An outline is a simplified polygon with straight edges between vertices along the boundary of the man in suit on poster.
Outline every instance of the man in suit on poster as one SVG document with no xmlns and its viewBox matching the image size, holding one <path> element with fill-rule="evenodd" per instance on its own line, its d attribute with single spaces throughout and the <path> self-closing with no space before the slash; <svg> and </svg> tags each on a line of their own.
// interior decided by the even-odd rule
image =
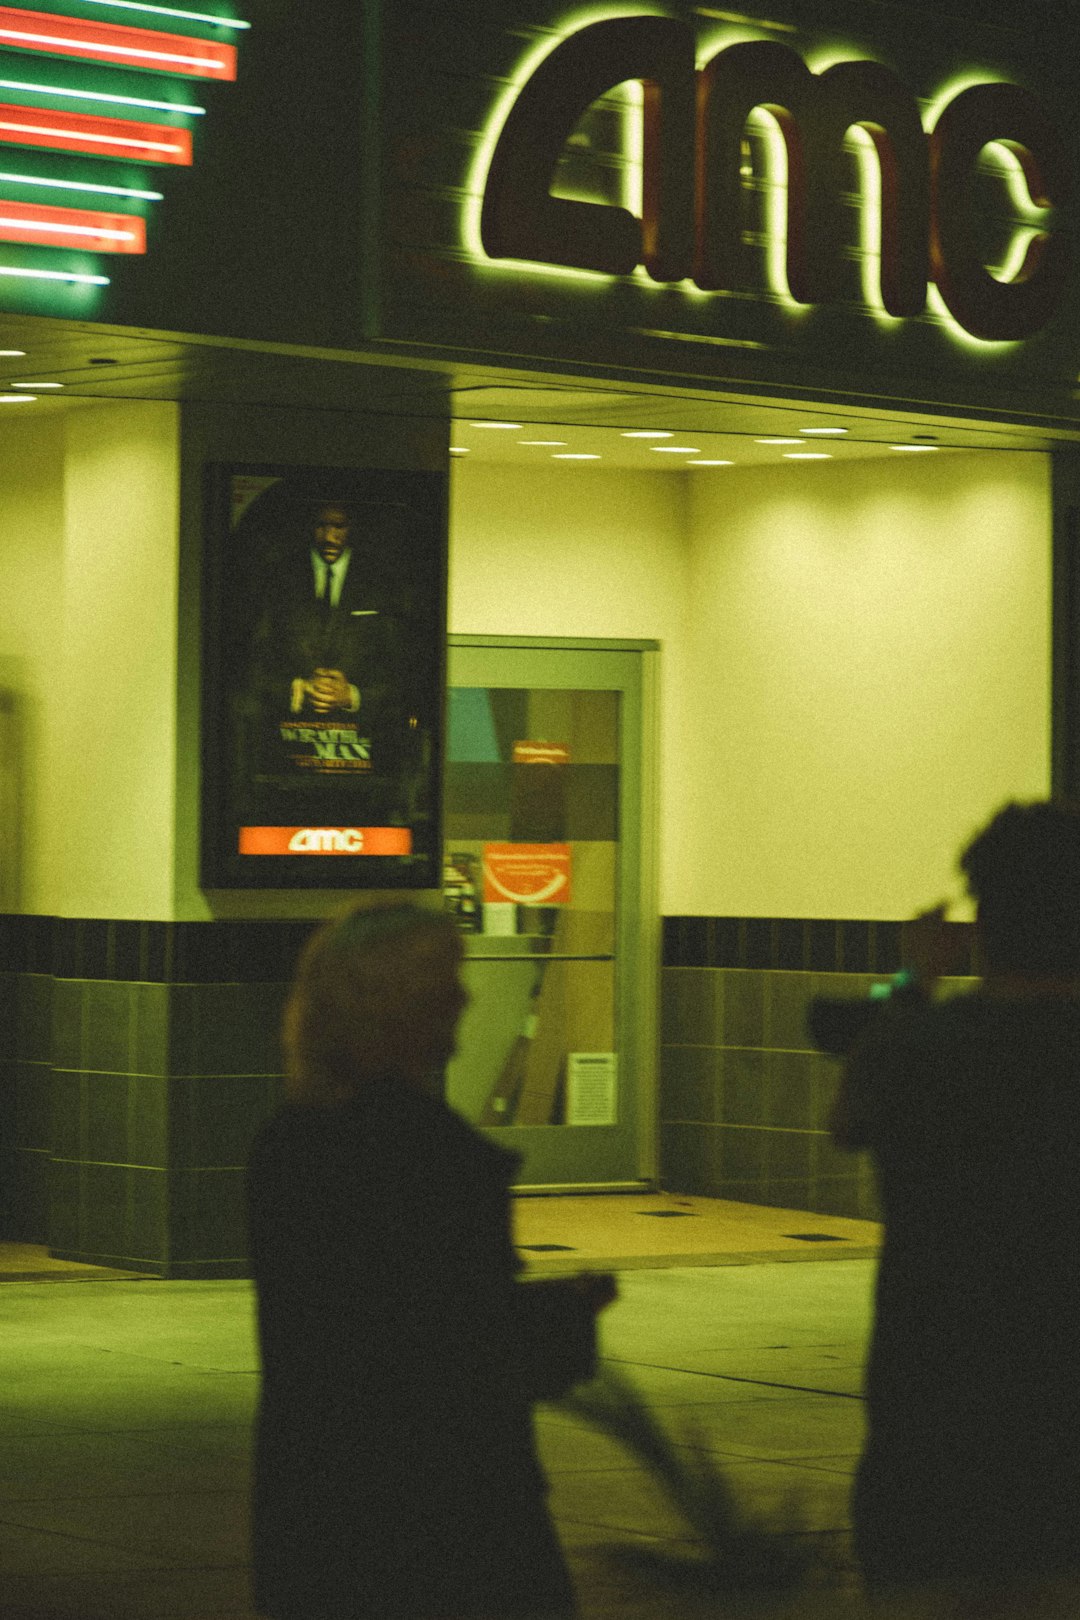
<svg viewBox="0 0 1080 1620">
<path fill-rule="evenodd" d="M 276 535 L 249 550 L 250 560 L 238 579 L 233 602 L 238 618 L 234 643 L 244 668 L 238 682 L 238 768 L 248 817 L 373 815 L 381 819 L 407 813 L 420 759 L 423 723 L 420 660 L 410 655 L 408 587 L 394 576 L 408 552 L 407 509 L 388 503 L 347 503 L 330 493 L 304 499 Z"/>
<path fill-rule="evenodd" d="M 373 545 L 365 548 L 372 556 L 359 556 L 353 543 L 354 515 L 344 503 L 330 500 L 312 502 L 302 538 L 277 559 L 266 582 L 251 644 L 257 684 L 278 718 L 355 716 L 371 707 L 383 707 L 400 672 L 400 647 L 385 591 L 370 564 L 376 560 Z"/>
</svg>

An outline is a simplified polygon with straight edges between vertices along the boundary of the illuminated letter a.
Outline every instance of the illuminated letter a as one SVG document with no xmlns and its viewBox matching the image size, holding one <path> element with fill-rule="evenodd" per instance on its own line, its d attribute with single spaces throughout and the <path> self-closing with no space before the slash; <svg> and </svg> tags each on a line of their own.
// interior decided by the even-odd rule
<svg viewBox="0 0 1080 1620">
<path fill-rule="evenodd" d="M 695 91 L 695 36 L 690 25 L 662 17 L 634 16 L 595 23 L 569 36 L 547 56 L 521 90 L 499 135 L 487 176 L 480 226 L 481 242 L 488 256 L 551 263 L 610 274 L 628 274 L 641 262 L 656 281 L 676 281 L 689 274 L 692 255 L 693 221 L 692 167 Z M 599 97 L 627 80 L 644 84 L 644 219 L 623 208 L 551 196 L 551 187 L 559 158 L 578 121 Z"/>
</svg>

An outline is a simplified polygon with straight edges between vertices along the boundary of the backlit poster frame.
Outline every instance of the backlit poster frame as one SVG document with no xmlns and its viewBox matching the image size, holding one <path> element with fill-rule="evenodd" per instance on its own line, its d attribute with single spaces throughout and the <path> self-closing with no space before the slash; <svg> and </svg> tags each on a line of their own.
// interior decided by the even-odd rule
<svg viewBox="0 0 1080 1620">
<path fill-rule="evenodd" d="M 444 472 L 239 463 L 212 464 L 206 471 L 203 562 L 201 883 L 208 888 L 435 889 L 441 884 L 441 799 L 446 655 L 447 479 Z"/>
</svg>

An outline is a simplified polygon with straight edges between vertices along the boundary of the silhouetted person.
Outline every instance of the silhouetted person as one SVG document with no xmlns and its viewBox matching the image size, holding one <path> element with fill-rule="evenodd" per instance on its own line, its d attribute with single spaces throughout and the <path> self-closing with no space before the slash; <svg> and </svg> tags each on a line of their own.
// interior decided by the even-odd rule
<svg viewBox="0 0 1080 1620">
<path fill-rule="evenodd" d="M 959 861 L 977 905 L 976 935 L 983 978 L 977 991 L 941 1002 L 890 1007 L 863 1033 L 849 1060 L 831 1124 L 839 1146 L 870 1150 L 878 1176 L 885 1229 L 867 1385 L 868 1435 L 854 1496 L 855 1543 L 870 1587 L 880 1590 L 934 1585 L 968 1594 L 1014 1592 L 1002 1613 L 1024 1614 L 1022 1591 L 1080 1568 L 1080 941 L 1080 809 L 1055 803 L 1009 804 L 974 840 Z"/>
<path fill-rule="evenodd" d="M 519 1160 L 477 1133 L 439 1099 L 439 1083 L 467 997 L 460 980 L 461 936 L 447 915 L 401 904 L 352 912 L 318 930 L 302 957 L 283 1022 L 290 1100 L 257 1137 L 249 1170 L 251 1248 L 258 1303 L 263 1382 L 256 1441 L 254 1551 L 256 1607 L 276 1620 L 440 1620 L 573 1615 L 569 1577 L 549 1518 L 532 1436 L 531 1402 L 562 1393 L 594 1369 L 596 1312 L 615 1295 L 608 1276 L 521 1284 L 510 1233 L 508 1187 Z"/>
</svg>

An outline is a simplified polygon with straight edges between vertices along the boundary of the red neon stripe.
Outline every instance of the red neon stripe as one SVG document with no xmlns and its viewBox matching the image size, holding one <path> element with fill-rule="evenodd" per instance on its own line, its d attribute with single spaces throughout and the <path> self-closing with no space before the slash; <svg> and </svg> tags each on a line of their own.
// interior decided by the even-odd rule
<svg viewBox="0 0 1080 1620">
<path fill-rule="evenodd" d="M 3 104 L 0 108 L 0 142 L 44 147 L 62 151 L 79 151 L 93 155 L 188 166 L 192 165 L 192 144 L 189 130 L 159 124 Z"/>
<path fill-rule="evenodd" d="M 82 247 L 97 252 L 141 254 L 146 252 L 145 221 L 141 216 L 66 208 L 0 200 L 0 241 L 27 242 L 55 247 Z"/>
<path fill-rule="evenodd" d="M 227 80 L 236 79 L 236 50 L 233 46 L 175 34 L 90 21 L 0 6 L 0 45 L 39 52 L 80 57 L 84 59 L 188 76 Z"/>
<path fill-rule="evenodd" d="M 369 856 L 374 855 L 408 855 L 413 850 L 411 829 L 399 827 L 310 827 L 244 826 L 239 829 L 238 852 L 242 855 L 264 856 L 331 855 Z"/>
</svg>

